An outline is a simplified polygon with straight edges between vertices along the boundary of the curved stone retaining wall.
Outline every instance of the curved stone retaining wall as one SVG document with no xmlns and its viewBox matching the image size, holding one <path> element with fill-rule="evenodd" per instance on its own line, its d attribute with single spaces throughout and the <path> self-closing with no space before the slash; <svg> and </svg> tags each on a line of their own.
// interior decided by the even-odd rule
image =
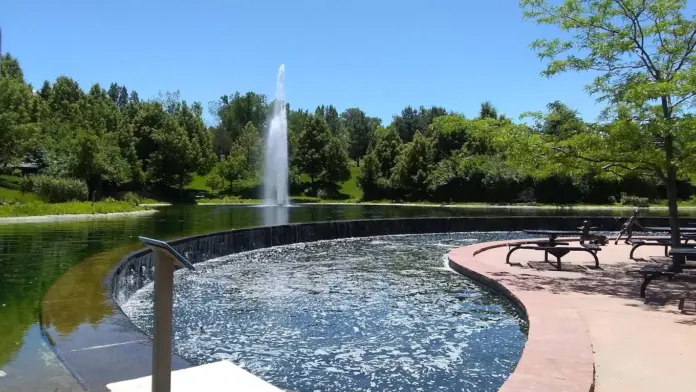
<svg viewBox="0 0 696 392">
<path fill-rule="evenodd" d="M 193 263 L 197 263 L 234 253 L 256 249 L 303 242 L 395 234 L 413 234 L 447 232 L 480 231 L 511 231 L 527 229 L 542 229 L 575 230 L 583 220 L 589 220 L 592 225 L 608 231 L 618 230 L 622 221 L 620 217 L 581 217 L 513 216 L 515 217 L 470 217 L 389 219 L 302 223 L 279 226 L 232 230 L 190 237 L 168 242 L 178 251 Z M 109 282 L 111 296 L 117 304 L 121 304 L 153 278 L 153 262 L 150 249 L 142 249 L 124 257 L 112 273 Z M 667 218 L 659 217 L 646 217 L 640 219 L 644 226 L 666 226 L 668 222 Z"/>
</svg>

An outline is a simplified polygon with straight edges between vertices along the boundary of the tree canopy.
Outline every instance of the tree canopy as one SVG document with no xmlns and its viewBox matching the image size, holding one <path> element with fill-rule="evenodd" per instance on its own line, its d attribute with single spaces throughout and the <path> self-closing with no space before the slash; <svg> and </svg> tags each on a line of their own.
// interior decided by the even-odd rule
<svg viewBox="0 0 696 392">
<path fill-rule="evenodd" d="M 696 102 L 696 71 L 694 67 L 696 43 L 696 20 L 687 13 L 686 0 L 565 0 L 558 4 L 552 4 L 544 0 L 521 0 L 525 17 L 538 23 L 557 27 L 566 34 L 550 39 L 538 39 L 531 44 L 540 57 L 549 61 L 541 74 L 550 76 L 572 71 L 594 71 L 597 75 L 587 87 L 588 92 L 607 104 L 603 115 L 613 123 L 588 128 L 575 134 L 515 135 L 507 140 L 528 136 L 527 142 L 515 151 L 522 162 L 521 153 L 534 158 L 536 163 L 555 170 L 566 166 L 594 172 L 604 170 L 619 175 L 634 173 L 655 177 L 665 184 L 670 212 L 673 244 L 679 241 L 679 227 L 677 219 L 677 181 L 695 170 L 696 136 L 691 110 Z"/>
</svg>

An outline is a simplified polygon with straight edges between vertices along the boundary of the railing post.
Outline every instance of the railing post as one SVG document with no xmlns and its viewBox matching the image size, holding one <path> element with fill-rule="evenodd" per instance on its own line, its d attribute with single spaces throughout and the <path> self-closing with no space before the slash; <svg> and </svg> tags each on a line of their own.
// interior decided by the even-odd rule
<svg viewBox="0 0 696 392">
<path fill-rule="evenodd" d="M 173 275 L 175 265 L 193 270 L 194 268 L 188 261 L 165 242 L 144 237 L 138 238 L 153 251 L 155 260 L 154 293 L 154 322 L 152 364 L 152 392 L 169 392 L 171 388 L 171 377 L 173 302 Z"/>
</svg>

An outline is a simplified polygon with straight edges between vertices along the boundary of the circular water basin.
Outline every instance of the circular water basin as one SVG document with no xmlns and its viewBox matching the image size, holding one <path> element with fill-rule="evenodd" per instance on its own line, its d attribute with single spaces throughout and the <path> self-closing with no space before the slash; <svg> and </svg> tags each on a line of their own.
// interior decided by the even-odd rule
<svg viewBox="0 0 696 392">
<path fill-rule="evenodd" d="M 452 248 L 477 242 L 521 237 L 520 233 L 454 233 L 450 234 L 388 236 L 306 243 L 245 252 L 198 264 L 195 272 L 180 271 L 175 274 L 174 345 L 176 352 L 194 364 L 230 360 L 282 389 L 297 391 L 497 391 L 512 371 L 520 357 L 526 338 L 526 325 L 509 301 L 447 268 L 446 253 Z M 138 327 L 151 335 L 153 286 L 149 283 L 121 306 Z"/>
</svg>

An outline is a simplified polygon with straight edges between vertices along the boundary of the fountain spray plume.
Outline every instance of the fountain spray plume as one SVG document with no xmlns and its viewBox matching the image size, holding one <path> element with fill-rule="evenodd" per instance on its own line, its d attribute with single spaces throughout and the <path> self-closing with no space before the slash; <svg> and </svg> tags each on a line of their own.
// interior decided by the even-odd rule
<svg viewBox="0 0 696 392">
<path fill-rule="evenodd" d="M 264 204 L 271 205 L 289 205 L 288 169 L 288 145 L 287 122 L 286 103 L 284 83 L 285 69 L 284 63 L 278 69 L 276 90 L 272 113 L 267 131 L 264 165 L 263 194 Z"/>
</svg>

